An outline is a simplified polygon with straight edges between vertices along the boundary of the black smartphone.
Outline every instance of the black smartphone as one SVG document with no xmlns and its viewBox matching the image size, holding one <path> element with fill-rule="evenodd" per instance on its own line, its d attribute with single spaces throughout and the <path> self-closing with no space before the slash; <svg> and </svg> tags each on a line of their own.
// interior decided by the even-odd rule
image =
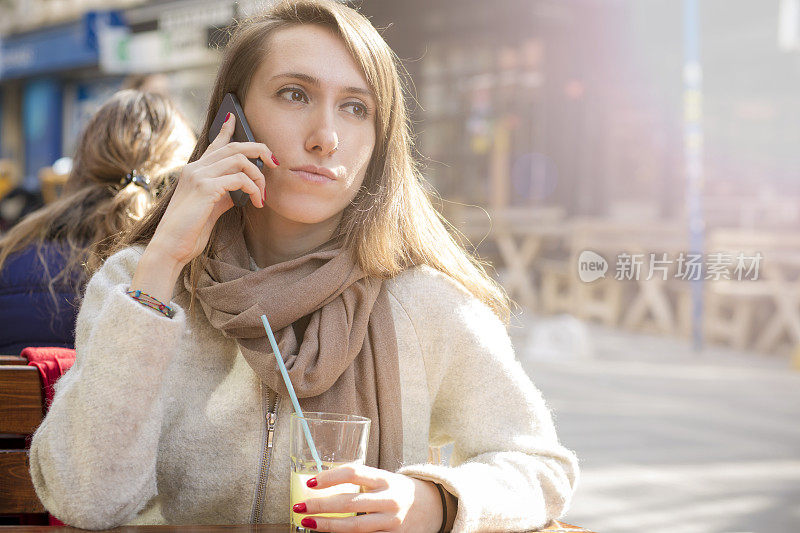
<svg viewBox="0 0 800 533">
<path fill-rule="evenodd" d="M 237 97 L 232 93 L 227 93 L 224 98 L 208 132 L 208 139 L 210 144 L 217 137 L 226 118 L 228 113 L 232 113 L 236 117 L 235 129 L 230 142 L 256 142 L 245 116 L 241 105 Z M 234 204 L 239 207 L 244 206 L 248 200 L 248 195 L 241 190 L 229 191 Z M 249 159 L 261 170 L 263 167 L 263 161 L 259 158 L 254 159 Z"/>
</svg>

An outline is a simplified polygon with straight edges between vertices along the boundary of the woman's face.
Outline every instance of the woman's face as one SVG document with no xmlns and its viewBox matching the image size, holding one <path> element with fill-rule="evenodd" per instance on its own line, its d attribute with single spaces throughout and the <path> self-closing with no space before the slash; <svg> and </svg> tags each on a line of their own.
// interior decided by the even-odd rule
<svg viewBox="0 0 800 533">
<path fill-rule="evenodd" d="M 244 111 L 256 140 L 267 145 L 281 164 L 275 169 L 264 168 L 266 179 L 266 207 L 290 221 L 310 224 L 322 222 L 340 214 L 354 197 L 362 184 L 375 142 L 375 100 L 361 71 L 347 50 L 345 43 L 327 28 L 307 23 L 274 32 L 269 44 L 269 51 L 254 74 L 244 102 Z M 335 180 L 296 170 L 308 165 L 329 169 Z"/>
</svg>

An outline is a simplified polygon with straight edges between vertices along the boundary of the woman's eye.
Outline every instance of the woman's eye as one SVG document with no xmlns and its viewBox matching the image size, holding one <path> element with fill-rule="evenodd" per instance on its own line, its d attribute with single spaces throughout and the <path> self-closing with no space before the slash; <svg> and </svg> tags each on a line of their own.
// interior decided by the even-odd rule
<svg viewBox="0 0 800 533">
<path fill-rule="evenodd" d="M 303 102 L 308 103 L 308 98 L 303 91 L 297 88 L 286 88 L 279 91 L 278 95 L 284 99 L 291 102 Z M 353 109 L 352 114 L 358 118 L 366 118 L 369 114 L 369 109 L 363 104 L 357 101 L 345 104 L 345 107 L 352 107 Z"/>
<path fill-rule="evenodd" d="M 292 88 L 288 88 L 280 91 L 279 93 L 282 97 L 285 94 L 289 94 L 289 98 L 283 98 L 290 101 L 295 102 L 301 102 L 306 101 L 306 97 L 302 90 Z"/>
<path fill-rule="evenodd" d="M 353 114 L 359 118 L 363 118 L 368 115 L 368 111 L 366 107 L 362 104 L 358 102 L 350 102 L 346 105 L 353 108 Z"/>
</svg>

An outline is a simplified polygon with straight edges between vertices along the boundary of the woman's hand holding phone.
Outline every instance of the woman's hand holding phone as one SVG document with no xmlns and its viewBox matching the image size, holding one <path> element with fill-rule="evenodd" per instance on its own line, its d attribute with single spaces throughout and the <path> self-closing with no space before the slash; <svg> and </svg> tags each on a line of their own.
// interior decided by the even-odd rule
<svg viewBox="0 0 800 533">
<path fill-rule="evenodd" d="M 207 244 L 212 230 L 219 217 L 235 205 L 228 191 L 243 190 L 256 208 L 263 208 L 265 196 L 265 179 L 260 169 L 247 158 L 259 158 L 271 168 L 277 168 L 270 151 L 263 143 L 239 142 L 229 142 L 234 131 L 236 118 L 232 113 L 223 125 L 219 133 L 200 158 L 184 167 L 174 193 L 150 243 L 143 254 L 131 284 L 131 289 L 138 289 L 166 303 L 171 299 L 174 286 L 183 267 L 202 252 Z"/>
</svg>

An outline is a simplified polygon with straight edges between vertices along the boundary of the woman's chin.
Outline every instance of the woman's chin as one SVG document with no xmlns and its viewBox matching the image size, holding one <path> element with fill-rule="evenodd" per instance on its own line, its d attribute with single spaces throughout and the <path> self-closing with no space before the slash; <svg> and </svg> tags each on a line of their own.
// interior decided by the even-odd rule
<svg viewBox="0 0 800 533">
<path fill-rule="evenodd" d="M 328 220 L 338 212 L 329 205 L 321 205 L 317 202 L 298 202 L 291 205 L 283 205 L 279 206 L 274 210 L 277 214 L 286 219 L 293 222 L 305 224 L 316 224 L 324 222 Z"/>
</svg>

